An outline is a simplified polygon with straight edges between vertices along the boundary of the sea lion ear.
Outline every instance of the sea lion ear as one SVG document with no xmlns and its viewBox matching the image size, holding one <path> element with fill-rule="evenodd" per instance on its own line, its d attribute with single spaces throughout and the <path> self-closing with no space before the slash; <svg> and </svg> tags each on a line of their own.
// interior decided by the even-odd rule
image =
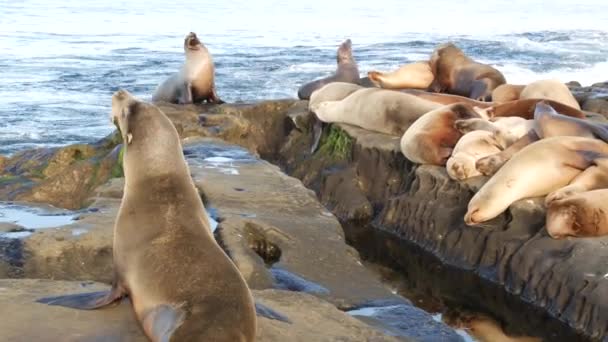
<svg viewBox="0 0 608 342">
<path fill-rule="evenodd" d="M 123 138 L 123 142 L 127 144 L 127 145 L 131 144 L 133 138 L 131 129 L 131 125 L 130 123 L 132 118 L 136 113 L 138 102 L 133 102 L 122 108 L 120 121 L 123 123 L 122 128 L 125 131 L 121 131 Z"/>
</svg>

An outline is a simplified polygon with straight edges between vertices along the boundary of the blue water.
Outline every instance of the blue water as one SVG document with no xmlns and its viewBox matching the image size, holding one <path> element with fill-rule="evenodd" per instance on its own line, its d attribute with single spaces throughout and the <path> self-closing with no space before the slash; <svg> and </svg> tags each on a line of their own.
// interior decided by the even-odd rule
<svg viewBox="0 0 608 342">
<path fill-rule="evenodd" d="M 217 85 L 220 96 L 229 102 L 294 97 L 299 84 L 332 72 L 335 68 L 335 48 L 344 39 L 350 37 L 362 75 L 372 69 L 389 70 L 411 61 L 427 58 L 436 44 L 449 40 L 455 42 L 476 59 L 497 65 L 511 83 L 527 82 L 537 78 L 555 77 L 564 81 L 577 80 L 584 84 L 607 80 L 608 71 L 608 1 L 595 0 L 576 3 L 570 0 L 534 1 L 515 0 L 495 1 L 405 1 L 401 0 L 369 1 L 344 0 L 264 1 L 259 0 L 207 1 L 147 1 L 0 0 L 0 154 L 10 154 L 27 148 L 93 141 L 112 131 L 108 116 L 111 93 L 122 86 L 143 99 L 149 99 L 157 84 L 177 69 L 183 59 L 182 39 L 190 31 L 196 32 L 212 53 L 216 63 Z"/>
</svg>

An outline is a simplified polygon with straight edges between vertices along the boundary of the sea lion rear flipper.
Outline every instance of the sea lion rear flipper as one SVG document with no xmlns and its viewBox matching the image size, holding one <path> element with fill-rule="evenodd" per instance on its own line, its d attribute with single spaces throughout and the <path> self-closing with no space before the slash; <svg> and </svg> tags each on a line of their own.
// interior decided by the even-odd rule
<svg viewBox="0 0 608 342">
<path fill-rule="evenodd" d="M 61 306 L 78 309 L 87 310 L 97 309 L 111 304 L 117 301 L 127 294 L 119 288 L 113 286 L 112 290 L 75 294 L 41 298 L 36 300 L 36 302 L 50 305 Z"/>
<path fill-rule="evenodd" d="M 292 323 L 287 317 L 262 304 L 255 302 L 255 304 L 256 314 L 263 317 L 288 323 Z"/>
<path fill-rule="evenodd" d="M 175 308 L 166 304 L 162 304 L 144 312 L 141 318 L 143 328 L 147 336 L 154 341 L 163 342 L 169 342 L 175 330 L 184 322 L 185 314 L 183 310 Z"/>
<path fill-rule="evenodd" d="M 315 117 L 314 119 L 315 121 L 313 125 L 313 143 L 311 149 L 311 154 L 315 152 L 317 149 L 320 142 L 325 124 L 324 122 Z"/>
</svg>

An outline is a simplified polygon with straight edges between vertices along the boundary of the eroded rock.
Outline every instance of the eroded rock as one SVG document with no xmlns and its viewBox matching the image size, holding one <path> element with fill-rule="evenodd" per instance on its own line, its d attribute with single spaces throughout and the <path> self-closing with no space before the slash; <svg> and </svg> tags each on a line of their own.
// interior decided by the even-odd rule
<svg viewBox="0 0 608 342">
<path fill-rule="evenodd" d="M 36 303 L 36 299 L 47 296 L 103 290 L 110 287 L 106 284 L 42 280 L 5 280 L 0 280 L 0 305 L 7 313 L 0 322 L 0 341 L 65 341 L 94 342 L 92 341 L 144 342 L 148 340 L 143 334 L 132 312 L 131 306 L 128 300 L 123 300 L 119 305 L 98 310 L 79 310 Z M 254 298 L 261 303 L 288 316 L 292 324 L 258 317 L 257 340 L 267 342 L 299 341 L 303 342 L 316 341 L 405 341 L 382 333 L 338 310 L 332 305 L 311 295 L 277 290 L 253 291 Z"/>
</svg>

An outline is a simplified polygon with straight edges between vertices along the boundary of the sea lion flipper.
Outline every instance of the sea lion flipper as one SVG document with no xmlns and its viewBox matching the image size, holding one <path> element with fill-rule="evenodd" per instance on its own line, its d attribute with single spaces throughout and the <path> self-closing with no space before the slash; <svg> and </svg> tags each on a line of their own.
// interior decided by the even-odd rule
<svg viewBox="0 0 608 342">
<path fill-rule="evenodd" d="M 222 104 L 226 102 L 222 100 L 221 99 L 218 95 L 215 86 L 213 86 L 211 90 L 211 95 L 210 99 L 212 103 L 217 104 Z"/>
<path fill-rule="evenodd" d="M 311 154 L 315 152 L 317 149 L 319 145 L 322 136 L 323 130 L 325 123 L 317 118 L 315 116 L 315 121 L 313 125 L 313 143 L 311 149 Z"/>
<path fill-rule="evenodd" d="M 142 322 L 143 328 L 147 335 L 154 341 L 165 342 L 169 342 L 174 331 L 184 322 L 185 314 L 183 310 L 175 308 L 166 304 L 161 304 L 143 313 L 142 318 Z"/>
<path fill-rule="evenodd" d="M 178 104 L 192 104 L 193 102 L 192 89 L 192 84 L 188 82 L 184 82 L 183 87 L 180 92 L 180 95 L 178 100 Z"/>
<path fill-rule="evenodd" d="M 255 303 L 256 314 L 263 317 L 288 323 L 292 323 L 285 315 L 281 314 L 270 308 L 260 303 L 256 302 Z"/>
<path fill-rule="evenodd" d="M 78 309 L 89 310 L 97 309 L 111 304 L 124 297 L 125 293 L 117 288 L 113 288 L 112 290 L 75 294 L 40 298 L 35 301 L 39 303 L 43 303 L 48 305 L 61 306 Z"/>
</svg>

